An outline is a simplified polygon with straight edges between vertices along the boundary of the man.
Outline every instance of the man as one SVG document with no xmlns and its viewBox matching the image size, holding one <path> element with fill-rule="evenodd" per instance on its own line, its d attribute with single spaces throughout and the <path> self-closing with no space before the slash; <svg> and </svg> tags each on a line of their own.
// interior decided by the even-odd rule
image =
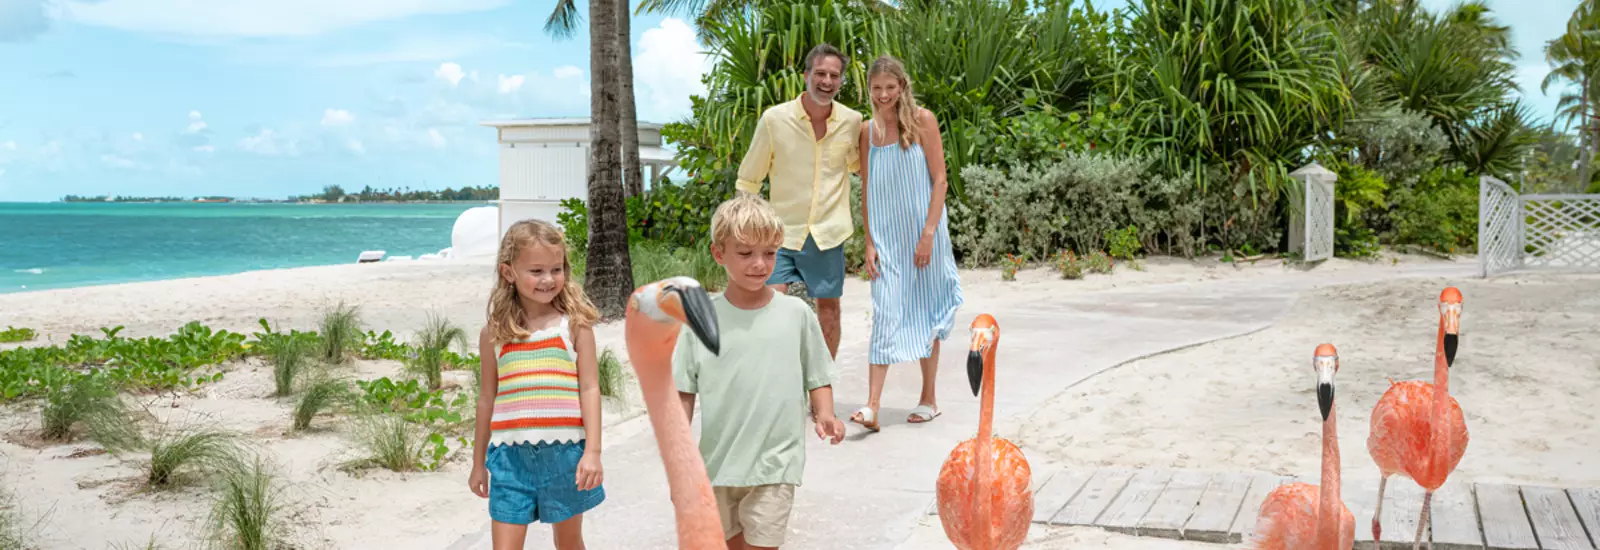
<svg viewBox="0 0 1600 550">
<path fill-rule="evenodd" d="M 791 283 L 803 282 L 816 304 L 817 313 L 829 352 L 836 358 L 840 333 L 840 304 L 845 276 L 844 242 L 853 235 L 853 223 L 849 210 L 849 174 L 859 172 L 859 131 L 863 114 L 833 101 L 840 88 L 847 57 L 832 45 L 822 44 L 812 49 L 805 58 L 805 92 L 795 99 L 769 108 L 759 118 L 750 147 L 739 168 L 736 188 L 741 192 L 759 195 L 763 179 L 770 179 L 770 202 L 785 226 L 785 237 L 768 284 L 783 294 Z"/>
</svg>

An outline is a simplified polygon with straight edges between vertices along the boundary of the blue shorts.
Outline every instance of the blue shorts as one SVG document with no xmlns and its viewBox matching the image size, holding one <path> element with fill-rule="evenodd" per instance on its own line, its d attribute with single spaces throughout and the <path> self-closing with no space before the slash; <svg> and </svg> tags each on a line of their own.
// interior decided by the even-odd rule
<svg viewBox="0 0 1600 550">
<path fill-rule="evenodd" d="M 769 285 L 803 282 L 810 297 L 824 299 L 841 298 L 845 274 L 845 257 L 842 245 L 826 250 L 820 250 L 812 237 L 808 235 L 800 252 L 781 247 L 778 252 L 774 269 L 768 280 Z"/>
<path fill-rule="evenodd" d="M 485 466 L 489 473 L 489 513 L 493 521 L 510 524 L 525 525 L 535 522 L 555 524 L 592 509 L 605 499 L 603 487 L 598 486 L 586 492 L 576 489 L 576 468 L 586 449 L 586 442 L 491 444 L 486 453 Z"/>
</svg>

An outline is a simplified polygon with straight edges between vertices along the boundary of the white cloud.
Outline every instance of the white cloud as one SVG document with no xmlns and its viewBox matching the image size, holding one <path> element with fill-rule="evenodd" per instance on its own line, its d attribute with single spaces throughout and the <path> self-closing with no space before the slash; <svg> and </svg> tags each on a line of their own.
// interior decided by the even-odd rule
<svg viewBox="0 0 1600 550">
<path fill-rule="evenodd" d="M 17 150 L 17 143 L 13 140 L 9 140 L 0 144 L 0 149 L 13 150 Z"/>
<path fill-rule="evenodd" d="M 525 75 L 499 75 L 498 80 L 499 84 L 498 89 L 501 94 L 506 94 L 514 92 L 521 88 L 525 81 Z"/>
<path fill-rule="evenodd" d="M 434 147 L 440 149 L 444 148 L 447 144 L 447 142 L 443 135 L 435 128 L 430 128 L 428 131 L 428 135 Z"/>
<path fill-rule="evenodd" d="M 192 110 L 189 114 L 190 123 L 187 128 L 186 132 L 191 134 L 198 133 L 204 130 L 208 127 L 207 123 L 203 120 L 203 116 L 198 110 Z"/>
<path fill-rule="evenodd" d="M 298 156 L 300 152 L 298 142 L 292 139 L 286 139 L 280 136 L 272 129 L 262 129 L 257 135 L 244 138 L 240 140 L 238 147 L 242 150 L 264 156 L 276 156 L 281 154 L 291 156 Z"/>
<path fill-rule="evenodd" d="M 366 150 L 363 144 L 360 140 L 350 140 L 347 144 L 347 149 L 358 155 L 365 155 Z"/>
<path fill-rule="evenodd" d="M 554 76 L 558 79 L 562 79 L 575 78 L 580 76 L 584 73 L 580 68 L 570 65 L 559 67 L 554 71 Z M 635 64 L 637 65 L 637 60 Z"/>
<path fill-rule="evenodd" d="M 132 140 L 141 142 L 145 139 L 142 133 L 138 132 L 134 132 L 131 136 Z"/>
<path fill-rule="evenodd" d="M 462 79 L 464 74 L 460 65 L 453 62 L 446 62 L 441 64 L 434 74 L 437 77 L 450 82 L 452 86 L 457 86 Z"/>
<path fill-rule="evenodd" d="M 236 0 L 226 2 L 213 0 L 109 0 L 94 2 L 68 0 L 64 4 L 64 18 L 77 23 L 137 31 L 194 35 L 256 37 L 313 35 L 374 22 L 400 19 L 417 15 L 432 15 L 485 11 L 509 4 L 510 0 Z"/>
<path fill-rule="evenodd" d="M 323 126 L 342 126 L 350 124 L 354 121 L 354 115 L 347 110 L 328 108 L 325 112 L 320 124 Z"/>
<path fill-rule="evenodd" d="M 130 169 L 138 167 L 138 164 L 131 160 L 115 155 L 107 154 L 101 156 L 101 160 L 106 164 L 113 167 L 126 169 Z"/>
<path fill-rule="evenodd" d="M 659 26 L 645 31 L 641 36 L 633 59 L 637 107 L 641 121 L 662 122 L 688 115 L 691 111 L 690 96 L 707 92 L 700 78 L 712 68 L 713 60 L 704 53 L 696 38 L 694 30 L 680 19 L 666 18 Z"/>
</svg>

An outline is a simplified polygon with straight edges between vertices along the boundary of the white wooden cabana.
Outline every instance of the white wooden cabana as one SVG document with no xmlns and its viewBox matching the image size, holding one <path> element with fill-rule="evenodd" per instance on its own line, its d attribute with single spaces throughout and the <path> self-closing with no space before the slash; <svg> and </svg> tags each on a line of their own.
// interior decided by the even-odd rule
<svg viewBox="0 0 1600 550">
<path fill-rule="evenodd" d="M 588 169 L 591 118 L 562 118 L 485 121 L 481 125 L 496 128 L 500 152 L 499 236 L 513 224 L 523 219 L 539 219 L 555 223 L 561 201 L 568 198 L 587 199 Z M 673 154 L 662 148 L 661 125 L 641 121 L 638 125 L 640 160 L 648 183 L 645 187 L 651 187 L 676 166 Z"/>
</svg>

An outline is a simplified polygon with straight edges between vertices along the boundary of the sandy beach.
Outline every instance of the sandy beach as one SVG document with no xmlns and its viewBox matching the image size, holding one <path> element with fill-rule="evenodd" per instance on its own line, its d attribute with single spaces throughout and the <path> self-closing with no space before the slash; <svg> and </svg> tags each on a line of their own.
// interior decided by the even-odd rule
<svg viewBox="0 0 1600 550">
<path fill-rule="evenodd" d="M 1387 380 L 1430 377 L 1438 281 L 1423 279 L 1324 288 L 1303 296 L 1288 317 L 1268 330 L 1134 362 L 1091 377 L 1026 416 L 997 419 L 996 430 L 1018 441 L 1038 469 L 1062 465 L 1246 469 L 1315 476 L 1318 439 L 1310 351 L 1318 342 L 1334 342 L 1341 351 L 1338 410 L 1346 473 L 1373 470 L 1363 445 L 1369 411 Z M 1600 436 L 1582 399 L 1600 390 L 1600 344 L 1589 337 L 1600 323 L 1600 277 L 1522 276 L 1459 284 L 1466 298 L 1461 351 L 1451 382 L 1472 430 L 1472 446 L 1456 475 L 1474 479 L 1600 485 Z M 438 549 L 485 522 L 485 503 L 465 488 L 470 448 L 432 472 L 347 471 L 339 466 L 356 457 L 349 422 L 337 416 L 318 417 L 313 431 L 286 435 L 293 398 L 272 398 L 271 365 L 251 358 L 224 365 L 225 377 L 196 391 L 126 396 L 148 422 L 217 426 L 246 434 L 273 462 L 283 482 L 285 524 L 299 548 Z M 360 307 L 365 328 L 409 338 L 431 310 L 469 328 L 474 345 L 493 271 L 484 263 L 408 262 L 264 271 L 225 276 L 0 295 L 0 324 L 32 327 L 42 334 L 32 345 L 45 345 L 122 324 L 126 336 L 166 335 L 193 319 L 215 328 L 252 333 L 264 317 L 280 329 L 314 330 L 322 309 L 342 300 Z M 0 405 L 0 484 L 12 490 L 30 541 L 39 548 L 99 548 L 155 540 L 165 549 L 200 542 L 212 495 L 201 483 L 157 492 L 141 491 L 142 458 L 92 453 L 95 444 L 39 445 L 37 402 Z M 968 307 L 1014 302 L 1033 293 L 1079 293 L 1169 283 L 1246 280 L 1295 273 L 1274 259 L 1238 267 L 1209 260 L 1150 258 L 1138 269 L 1068 281 L 1045 269 L 1024 270 L 1010 283 L 991 270 L 961 272 Z M 1028 548 L 1220 549 L 1224 546 L 1122 536 L 1094 529 L 1034 527 Z M 650 430 L 636 397 L 606 404 L 607 447 Z M 845 331 L 866 331 L 868 284 L 853 277 L 846 286 Z M 1335 259 L 1315 269 L 1319 273 L 1380 271 L 1398 265 L 1447 261 L 1406 255 L 1371 263 Z M 356 379 L 406 377 L 397 361 L 360 361 L 333 369 L 335 375 Z M 924 518 L 902 548 L 947 548 L 936 518 Z M 598 345 L 623 352 L 620 323 L 598 328 Z M 446 372 L 447 384 L 469 381 L 469 372 Z"/>
</svg>

